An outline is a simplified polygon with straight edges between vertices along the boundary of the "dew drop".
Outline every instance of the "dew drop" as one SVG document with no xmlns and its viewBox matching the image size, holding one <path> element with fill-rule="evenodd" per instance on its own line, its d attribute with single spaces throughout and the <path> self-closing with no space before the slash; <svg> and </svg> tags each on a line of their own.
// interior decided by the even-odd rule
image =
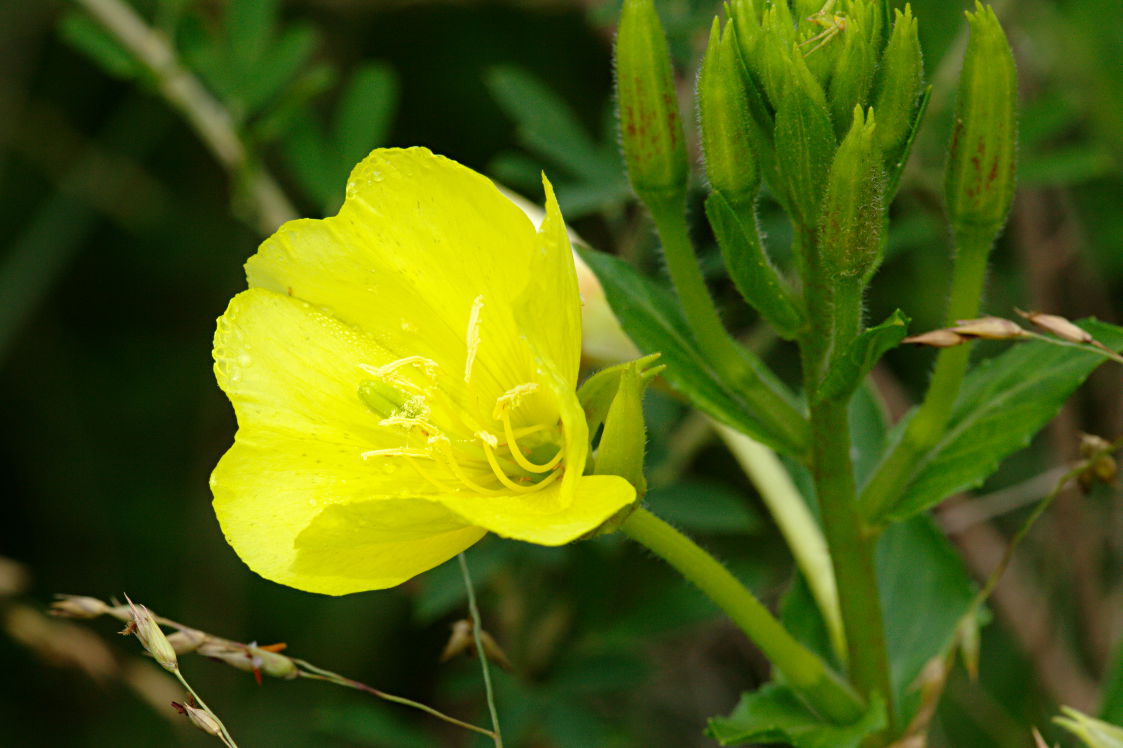
<svg viewBox="0 0 1123 748">
<path fill-rule="evenodd" d="M 411 333 L 416 331 L 416 326 L 412 323 L 406 319 L 402 319 L 400 323 L 400 327 L 403 332 Z"/>
<path fill-rule="evenodd" d="M 397 471 L 398 467 L 397 465 L 390 461 L 386 461 L 381 465 L 381 469 L 383 473 L 388 475 L 392 474 Z"/>
<path fill-rule="evenodd" d="M 248 367 L 252 365 L 253 361 L 252 357 L 244 353 L 239 355 L 237 359 L 237 365 L 244 367 Z"/>
</svg>

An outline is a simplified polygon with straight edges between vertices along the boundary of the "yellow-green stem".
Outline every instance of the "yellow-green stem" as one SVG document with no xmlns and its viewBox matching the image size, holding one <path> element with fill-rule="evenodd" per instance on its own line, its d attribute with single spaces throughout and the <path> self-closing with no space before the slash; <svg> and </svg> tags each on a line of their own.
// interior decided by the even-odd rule
<svg viewBox="0 0 1123 748">
<path fill-rule="evenodd" d="M 623 532 L 662 558 L 702 591 L 758 646 L 791 687 L 798 691 L 814 709 L 842 725 L 856 721 L 863 713 L 862 702 L 848 686 L 817 656 L 797 641 L 771 614 L 727 569 L 691 540 L 667 523 L 641 507 L 635 510 L 620 528 Z"/>
<path fill-rule="evenodd" d="M 863 516 L 877 524 L 904 493 L 918 463 L 939 440 L 947 426 L 967 368 L 970 345 L 942 348 L 938 353 L 935 368 L 923 401 L 905 428 L 902 435 L 879 466 L 863 491 L 861 499 Z M 978 316 L 985 281 L 987 260 L 994 238 L 992 234 L 961 232 L 958 238 L 946 324 L 953 327 L 960 320 Z"/>
<path fill-rule="evenodd" d="M 876 691 L 885 700 L 891 735 L 894 723 L 894 708 L 879 591 L 874 563 L 874 541 L 866 533 L 858 507 L 850 450 L 849 398 L 818 400 L 816 389 L 832 355 L 842 353 L 861 327 L 861 280 L 832 278 L 824 270 L 815 233 L 803 230 L 799 238 L 804 265 L 805 295 L 812 331 L 800 342 L 807 396 L 811 406 L 812 468 L 820 513 L 837 584 L 847 646 L 850 681 L 862 697 L 868 700 Z M 865 745 L 884 745 L 884 736 L 873 736 Z"/>
<path fill-rule="evenodd" d="M 707 288 L 696 258 L 685 218 L 685 195 L 680 193 L 664 194 L 645 193 L 641 196 L 654 218 L 671 279 L 695 340 L 704 355 L 726 379 L 737 386 L 757 417 L 798 456 L 804 455 L 807 448 L 808 433 L 806 417 L 799 411 L 779 385 L 771 381 L 764 364 L 742 348 L 727 332 Z"/>
</svg>

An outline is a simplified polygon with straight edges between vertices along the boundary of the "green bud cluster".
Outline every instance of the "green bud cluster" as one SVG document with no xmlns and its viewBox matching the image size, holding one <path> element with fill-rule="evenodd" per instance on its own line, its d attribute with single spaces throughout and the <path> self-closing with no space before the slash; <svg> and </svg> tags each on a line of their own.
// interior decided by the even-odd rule
<svg viewBox="0 0 1123 748">
<path fill-rule="evenodd" d="M 819 231 L 819 242 L 825 269 L 835 278 L 859 278 L 869 275 L 880 262 L 882 245 L 884 170 L 878 156 L 880 152 L 873 110 L 864 115 L 860 107 L 854 107 L 852 126 L 840 146 L 831 167 Z"/>
</svg>

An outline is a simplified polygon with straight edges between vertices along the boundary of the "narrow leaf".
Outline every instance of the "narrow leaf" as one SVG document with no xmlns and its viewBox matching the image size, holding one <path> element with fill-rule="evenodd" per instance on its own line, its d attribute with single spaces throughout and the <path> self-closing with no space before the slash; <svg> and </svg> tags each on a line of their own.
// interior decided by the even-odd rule
<svg viewBox="0 0 1123 748">
<path fill-rule="evenodd" d="M 806 321 L 803 314 L 754 235 L 755 229 L 747 229 L 722 195 L 716 191 L 706 200 L 705 210 L 722 252 L 726 267 L 738 290 L 747 302 L 785 339 L 793 340 Z"/>
<path fill-rule="evenodd" d="M 366 156 L 369 151 L 385 142 L 397 104 L 398 92 L 398 81 L 393 69 L 384 63 L 370 62 L 358 68 L 350 77 L 342 93 L 337 108 L 334 125 L 336 147 L 344 164 L 349 168 Z"/>
<path fill-rule="evenodd" d="M 906 334 L 909 318 L 899 310 L 895 310 L 891 316 L 879 325 L 869 328 L 851 342 L 844 353 L 833 360 L 829 370 L 817 394 L 822 400 L 843 397 L 853 392 L 881 357 L 889 350 L 897 346 Z"/>
</svg>

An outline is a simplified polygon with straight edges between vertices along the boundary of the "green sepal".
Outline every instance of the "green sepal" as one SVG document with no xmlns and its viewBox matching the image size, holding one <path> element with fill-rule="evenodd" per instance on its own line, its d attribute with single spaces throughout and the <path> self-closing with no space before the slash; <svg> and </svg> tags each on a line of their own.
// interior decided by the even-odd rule
<svg viewBox="0 0 1123 748">
<path fill-rule="evenodd" d="M 905 336 L 910 319 L 898 309 L 883 322 L 875 327 L 869 328 L 852 340 L 843 353 L 833 359 L 826 375 L 816 394 L 819 400 L 843 398 L 849 395 L 858 387 L 869 372 L 887 351 L 896 347 Z"/>
<path fill-rule="evenodd" d="M 621 13 L 615 48 L 616 73 L 621 139 L 628 175 L 634 190 L 646 203 L 650 194 L 664 195 L 685 193 L 689 165 L 666 37 L 652 0 L 625 0 Z"/>
<path fill-rule="evenodd" d="M 635 361 L 621 370 L 618 379 L 618 386 L 605 418 L 603 431 L 595 456 L 595 474 L 616 475 L 624 478 L 635 487 L 638 501 L 646 493 L 646 481 L 643 470 L 646 442 L 646 431 L 642 402 L 648 379 L 644 375 Z"/>
<path fill-rule="evenodd" d="M 664 366 L 652 366 L 662 354 L 654 353 L 635 360 L 614 365 L 601 370 L 588 377 L 578 389 L 577 396 L 585 414 L 589 434 L 591 439 L 606 419 L 613 401 L 619 388 L 621 378 L 628 369 L 637 368 L 645 380 L 651 379 L 663 370 Z"/>
<path fill-rule="evenodd" d="M 1061 709 L 1064 717 L 1054 717 L 1053 722 L 1081 740 L 1087 748 L 1123 748 L 1123 728 L 1091 717 L 1071 707 L 1063 706 Z"/>
<path fill-rule="evenodd" d="M 789 72 L 790 81 L 784 88 L 784 94 L 776 115 L 775 134 L 775 151 L 780 178 L 787 196 L 787 205 L 794 209 L 794 217 L 800 226 L 813 227 L 817 225 L 828 172 L 837 144 L 822 88 L 812 75 L 796 49 Z"/>
<path fill-rule="evenodd" d="M 960 79 L 955 117 L 945 174 L 945 195 L 948 214 L 955 232 L 993 238 L 1004 227 L 1013 199 L 1015 184 L 1017 127 L 1016 116 L 1017 80 L 1013 56 L 1005 35 L 992 8 L 977 2 L 975 13 L 966 13 L 971 29 Z"/>
<path fill-rule="evenodd" d="M 860 107 L 855 107 L 852 113 L 852 125 L 836 154 L 830 169 L 819 225 L 819 250 L 823 266 L 834 279 L 867 277 L 880 261 L 882 249 L 881 235 L 885 217 L 884 190 L 884 173 L 881 154 L 877 143 L 873 109 L 864 116 Z"/>
<path fill-rule="evenodd" d="M 739 216 L 720 192 L 715 192 L 706 199 L 705 211 L 720 247 L 726 267 L 738 290 L 744 298 L 775 330 L 783 339 L 792 340 L 804 329 L 806 322 L 804 313 L 762 248 L 754 226 L 746 227 L 743 220 L 753 220 L 752 216 Z"/>
</svg>

